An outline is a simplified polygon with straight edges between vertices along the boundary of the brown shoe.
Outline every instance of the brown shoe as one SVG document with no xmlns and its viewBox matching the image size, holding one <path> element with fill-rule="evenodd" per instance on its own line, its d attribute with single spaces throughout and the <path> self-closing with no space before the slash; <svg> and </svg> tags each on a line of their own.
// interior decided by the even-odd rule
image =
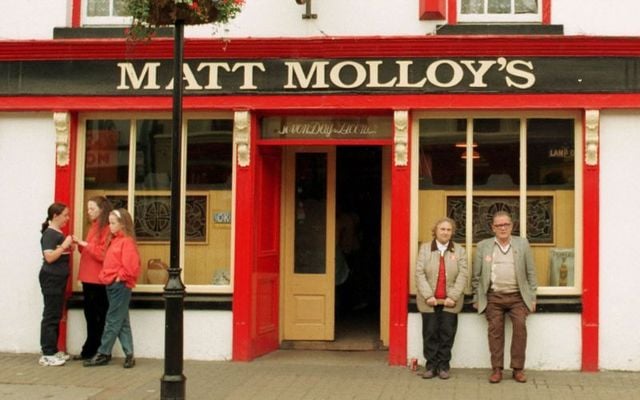
<svg viewBox="0 0 640 400">
<path fill-rule="evenodd" d="M 450 378 L 450 375 L 448 370 L 441 370 L 438 375 L 440 379 L 441 379 L 445 380 Z"/>
<path fill-rule="evenodd" d="M 431 379 L 435 377 L 436 375 L 436 373 L 432 370 L 428 369 L 422 374 L 422 378 L 425 379 Z"/>
<path fill-rule="evenodd" d="M 522 369 L 514 369 L 512 375 L 514 380 L 519 383 L 524 383 L 528 380 L 527 379 Z"/>
<path fill-rule="evenodd" d="M 492 375 L 489 378 L 489 382 L 492 383 L 499 383 L 502 379 L 502 369 L 498 368 L 494 368 L 493 371 Z"/>
</svg>

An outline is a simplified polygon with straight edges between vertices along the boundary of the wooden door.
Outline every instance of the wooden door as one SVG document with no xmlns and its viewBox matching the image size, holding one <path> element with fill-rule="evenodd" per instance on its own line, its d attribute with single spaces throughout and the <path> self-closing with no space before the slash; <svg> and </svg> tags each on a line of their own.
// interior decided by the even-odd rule
<svg viewBox="0 0 640 400">
<path fill-rule="evenodd" d="M 283 340 L 334 340 L 335 261 L 335 148 L 307 148 L 305 149 L 289 149 L 286 155 L 284 189 L 284 259 L 284 329 Z"/>
<path fill-rule="evenodd" d="M 253 306 L 255 310 L 254 319 L 255 330 L 253 335 L 255 357 L 275 350 L 279 347 L 279 306 L 280 234 L 280 199 L 281 167 L 282 163 L 280 149 L 261 149 L 257 162 L 260 164 L 257 169 L 255 210 L 257 228 L 255 234 L 256 248 L 255 271 L 252 278 Z"/>
</svg>

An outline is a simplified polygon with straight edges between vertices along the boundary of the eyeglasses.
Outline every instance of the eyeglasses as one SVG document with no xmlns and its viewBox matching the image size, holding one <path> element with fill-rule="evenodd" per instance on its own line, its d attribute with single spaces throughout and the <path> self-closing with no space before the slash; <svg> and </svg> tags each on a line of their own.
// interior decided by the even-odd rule
<svg viewBox="0 0 640 400">
<path fill-rule="evenodd" d="M 505 229 L 511 226 L 513 224 L 509 223 L 505 223 L 501 224 L 494 224 L 493 227 L 499 229 Z"/>
</svg>

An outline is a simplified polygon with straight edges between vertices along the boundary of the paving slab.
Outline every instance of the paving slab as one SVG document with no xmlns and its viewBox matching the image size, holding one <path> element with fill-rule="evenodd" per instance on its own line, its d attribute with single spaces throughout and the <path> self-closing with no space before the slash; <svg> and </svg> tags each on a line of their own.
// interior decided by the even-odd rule
<svg viewBox="0 0 640 400">
<path fill-rule="evenodd" d="M 606 371 L 595 373 L 584 373 L 576 371 L 527 371 L 528 382 L 523 384 L 513 382 L 507 370 L 503 382 L 493 385 L 488 383 L 489 369 L 452 369 L 450 380 L 421 379 L 417 372 L 404 367 L 388 366 L 386 352 L 279 350 L 250 362 L 212 361 L 185 360 L 186 394 L 188 399 L 261 400 L 406 399 L 429 398 L 461 400 L 483 399 L 564 400 L 640 400 L 640 372 L 626 372 Z M 114 359 L 108 366 L 85 368 L 80 361 L 70 361 L 62 367 L 42 367 L 37 364 L 38 354 L 0 354 L 0 398 L 9 400 L 18 399 L 91 400 L 110 399 L 160 399 L 160 380 L 163 374 L 164 362 L 158 359 L 138 359 L 134 369 L 122 368 L 123 359 Z"/>
</svg>

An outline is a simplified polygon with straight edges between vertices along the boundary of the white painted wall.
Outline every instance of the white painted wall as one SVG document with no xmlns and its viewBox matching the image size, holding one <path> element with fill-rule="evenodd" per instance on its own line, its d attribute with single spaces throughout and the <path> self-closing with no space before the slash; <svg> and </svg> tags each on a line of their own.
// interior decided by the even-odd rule
<svg viewBox="0 0 640 400">
<path fill-rule="evenodd" d="M 43 261 L 40 245 L 40 235 L 41 223 L 45 220 L 47 207 L 53 202 L 54 194 L 55 148 L 55 132 L 52 114 L 0 114 L 0 219 L 2 223 L 0 227 L 0 272 L 0 306 L 2 310 L 2 322 L 0 326 L 0 351 L 17 352 L 32 352 L 36 353 L 40 351 L 39 336 L 40 321 L 43 305 L 38 279 L 38 274 Z"/>
<path fill-rule="evenodd" d="M 70 14 L 71 8 L 70 4 L 72 0 L 29 0 L 15 1 L 3 0 L 1 4 L 5 5 L 0 14 L 0 40 L 19 39 L 19 40 L 32 39 L 51 39 L 53 35 L 53 28 L 70 26 Z"/>
<path fill-rule="evenodd" d="M 296 4 L 294 0 L 249 0 L 238 18 L 226 26 L 215 27 L 208 25 L 188 28 L 185 36 L 198 37 L 224 36 L 229 37 L 285 37 L 429 35 L 435 33 L 435 26 L 445 21 L 422 21 L 418 20 L 419 0 L 395 0 L 391 2 L 384 0 L 317 0 L 312 2 L 312 11 L 318 15 L 317 19 L 302 20 L 301 16 L 305 10 L 305 6 Z M 566 35 L 621 36 L 640 36 L 640 25 L 636 21 L 640 11 L 640 3 L 636 0 L 619 0 L 608 2 L 597 0 L 552 0 L 552 23 L 564 25 Z M 54 27 L 70 27 L 71 0 L 26 0 L 12 3 L 12 7 L 5 8 L 0 16 L 0 40 L 15 39 L 51 39 Z"/>
<path fill-rule="evenodd" d="M 528 336 L 526 368 L 533 370 L 579 370 L 581 366 L 581 323 L 580 314 L 570 314 L 556 313 L 552 314 L 543 313 L 530 315 L 527 320 Z M 462 313 L 459 317 L 458 329 L 452 353 L 451 368 L 491 368 L 487 334 L 487 323 L 484 315 L 469 313 Z M 408 358 L 418 358 L 420 365 L 424 365 L 422 338 L 422 325 L 420 313 L 410 313 L 408 323 Z M 511 324 L 507 321 L 504 368 L 509 368 L 511 335 Z"/>
<path fill-rule="evenodd" d="M 601 114 L 600 138 L 600 283 L 600 366 L 604 369 L 629 370 L 640 371 L 640 341 L 638 337 L 639 324 L 637 316 L 640 309 L 640 295 L 638 294 L 640 278 L 640 258 L 637 251 L 640 222 L 640 181 L 635 175 L 640 169 L 640 110 L 633 111 L 606 111 Z"/>
<path fill-rule="evenodd" d="M 231 360 L 232 354 L 232 313 L 228 311 L 206 311 L 184 310 L 184 358 L 195 360 Z M 137 357 L 156 358 L 164 358 L 164 335 L 165 319 L 164 310 L 131 310 L 130 315 L 134 341 L 134 350 Z M 67 338 L 68 350 L 73 354 L 79 354 L 85 339 L 86 326 L 82 310 L 71 310 L 68 315 L 69 326 Z M 112 353 L 116 357 L 123 357 L 123 352 L 117 340 Z"/>
<path fill-rule="evenodd" d="M 640 36 L 640 24 L 636 21 L 640 11 L 640 3 L 636 0 L 617 0 L 613 1 L 591 0 L 552 0 L 552 6 L 551 19 L 553 24 L 564 25 L 564 31 L 566 35 L 614 36 Z"/>
</svg>

